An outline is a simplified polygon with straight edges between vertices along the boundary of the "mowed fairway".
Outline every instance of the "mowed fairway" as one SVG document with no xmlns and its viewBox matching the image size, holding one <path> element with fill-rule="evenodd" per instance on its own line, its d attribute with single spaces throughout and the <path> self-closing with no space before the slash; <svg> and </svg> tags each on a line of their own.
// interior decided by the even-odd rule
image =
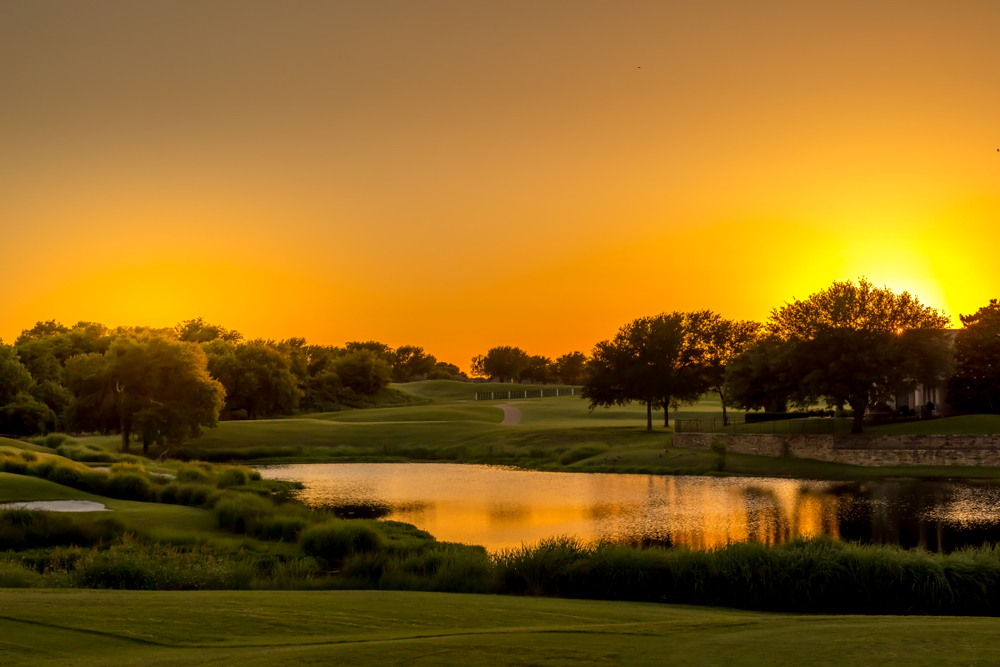
<svg viewBox="0 0 1000 667">
<path fill-rule="evenodd" d="M 142 665 L 482 665 L 807 665 L 832 666 L 885 665 L 995 665 L 1000 643 L 1000 619 L 984 618 L 795 616 L 649 604 L 381 591 L 293 592 L 152 592 L 4 590 L 0 592 L 0 663 L 7 667 L 50 665 L 107 666 Z"/>
</svg>

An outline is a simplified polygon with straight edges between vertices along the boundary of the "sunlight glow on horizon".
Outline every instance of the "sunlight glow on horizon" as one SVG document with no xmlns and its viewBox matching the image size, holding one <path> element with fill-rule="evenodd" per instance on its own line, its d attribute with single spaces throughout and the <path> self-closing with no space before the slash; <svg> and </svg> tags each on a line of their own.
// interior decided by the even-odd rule
<svg viewBox="0 0 1000 667">
<path fill-rule="evenodd" d="M 845 2 L 823 7 L 778 0 L 751 7 L 733 0 L 679 7 L 641 1 L 622 8 L 594 2 L 507 3 L 503 7 L 452 3 L 420 8 L 392 0 L 380 7 L 308 1 L 283 9 L 255 0 L 239 4 L 178 0 L 170 4 L 66 3 L 58 13 L 18 0 L 0 6 L 0 80 L 6 100 L 0 111 L 0 337 L 8 343 L 39 320 L 165 327 L 199 316 L 254 338 L 303 337 L 320 345 L 374 339 L 393 345 L 414 344 L 460 367 L 493 345 L 513 345 L 551 357 L 591 347 L 636 317 L 674 310 L 710 309 L 732 318 L 766 320 L 771 309 L 842 280 L 868 279 L 943 310 L 954 322 L 1000 296 L 1000 156 L 996 152 L 1000 70 L 992 27 L 1000 23 L 998 3 Z"/>
</svg>

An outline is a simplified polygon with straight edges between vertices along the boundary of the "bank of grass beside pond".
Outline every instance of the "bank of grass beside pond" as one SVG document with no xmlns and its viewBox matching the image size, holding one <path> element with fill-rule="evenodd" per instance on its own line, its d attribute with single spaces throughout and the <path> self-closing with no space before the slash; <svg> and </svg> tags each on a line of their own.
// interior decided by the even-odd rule
<svg viewBox="0 0 1000 667">
<path fill-rule="evenodd" d="M 155 543 L 132 536 L 121 537 L 102 547 L 64 547 L 10 551 L 0 556 L 0 587 L 79 588 L 170 590 L 286 589 L 291 590 L 367 589 L 479 593 L 670 603 L 800 613 L 1000 616 L 1000 554 L 995 547 L 968 549 L 945 555 L 879 546 L 863 546 L 818 539 L 771 547 L 759 544 L 736 544 L 710 551 L 608 544 L 586 545 L 560 538 L 491 555 L 481 548 L 439 542 L 408 525 L 359 520 L 321 523 L 303 531 L 298 554 L 266 556 L 249 552 L 216 553 L 207 544 L 188 548 Z"/>
<path fill-rule="evenodd" d="M 288 484 L 258 479 L 254 471 L 238 466 L 169 462 L 172 477 L 152 474 L 143 464 L 120 460 L 101 472 L 55 454 L 5 447 L 0 456 L 0 503 L 49 499 L 84 499 L 107 503 L 114 515 L 72 514 L 57 516 L 20 509 L 0 510 L 0 587 L 69 587 L 165 590 L 274 589 L 364 589 L 483 593 L 679 603 L 777 611 L 850 614 L 1000 615 L 1000 550 L 991 546 L 945 554 L 849 544 L 823 539 L 799 541 L 784 545 L 738 544 L 708 551 L 615 544 L 586 545 L 566 538 L 491 554 L 481 547 L 442 542 L 411 525 L 390 521 L 340 519 L 323 510 L 311 510 L 277 493 Z M 118 499 L 98 494 L 139 488 L 144 501 Z"/>
</svg>

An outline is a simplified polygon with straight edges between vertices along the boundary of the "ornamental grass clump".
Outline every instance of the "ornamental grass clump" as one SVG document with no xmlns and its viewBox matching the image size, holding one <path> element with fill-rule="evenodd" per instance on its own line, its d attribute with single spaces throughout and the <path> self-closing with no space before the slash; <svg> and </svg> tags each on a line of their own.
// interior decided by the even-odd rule
<svg viewBox="0 0 1000 667">
<path fill-rule="evenodd" d="M 7 588 L 38 588 L 46 586 L 46 580 L 41 574 L 29 566 L 9 556 L 0 555 L 0 589 Z"/>
<path fill-rule="evenodd" d="M 262 517 L 252 523 L 248 532 L 252 536 L 259 539 L 273 541 L 295 542 L 308 524 L 307 519 L 303 516 L 274 515 Z"/>
<path fill-rule="evenodd" d="M 222 489 L 240 486 L 245 486 L 251 482 L 261 480 L 261 476 L 260 472 L 244 466 L 231 466 L 226 468 L 218 475 L 217 482 L 218 488 Z"/>
<path fill-rule="evenodd" d="M 246 556 L 219 556 L 201 551 L 183 551 L 163 546 L 146 544 L 134 538 L 126 537 L 106 550 L 92 550 L 76 564 L 71 574 L 73 583 L 76 587 L 136 590 L 245 590 L 253 587 L 257 576 L 256 558 Z"/>
<path fill-rule="evenodd" d="M 300 545 L 303 553 L 331 564 L 340 564 L 349 556 L 360 553 L 379 554 L 386 550 L 386 539 L 383 533 L 374 526 L 374 522 L 359 520 L 332 520 L 306 528 L 300 536 Z"/>
<path fill-rule="evenodd" d="M 214 473 L 214 466 L 206 463 L 197 463 L 195 464 L 185 464 L 180 467 L 176 474 L 177 480 L 182 483 L 195 483 L 204 484 L 209 482 L 211 477 Z"/>
<path fill-rule="evenodd" d="M 0 552 L 10 550 L 17 551 L 30 549 L 72 545 L 85 547 L 112 541 L 124 532 L 124 528 L 120 521 L 113 517 L 92 518 L 88 516 L 74 517 L 48 512 L 19 509 L 0 510 Z"/>
<path fill-rule="evenodd" d="M 275 513 L 275 505 L 268 500 L 252 494 L 231 494 L 219 499 L 214 508 L 219 527 L 228 530 L 238 533 L 248 533 L 253 525 L 262 519 Z"/>
<path fill-rule="evenodd" d="M 146 475 L 135 472 L 114 473 L 108 476 L 103 494 L 113 498 L 143 502 L 154 501 L 156 497 L 152 484 Z"/>
</svg>

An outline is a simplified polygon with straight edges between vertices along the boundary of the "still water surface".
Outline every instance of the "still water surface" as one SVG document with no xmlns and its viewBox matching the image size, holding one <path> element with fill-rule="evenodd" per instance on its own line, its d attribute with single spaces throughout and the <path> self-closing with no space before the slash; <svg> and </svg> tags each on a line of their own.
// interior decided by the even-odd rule
<svg viewBox="0 0 1000 667">
<path fill-rule="evenodd" d="M 750 540 L 774 544 L 795 538 L 828 535 L 843 539 L 950 550 L 968 544 L 1000 540 L 1000 488 L 941 483 L 847 483 L 765 478 L 679 477 L 638 475 L 534 472 L 500 467 L 451 464 L 305 464 L 261 466 L 265 478 L 302 481 L 306 488 L 298 494 L 307 505 L 327 508 L 347 517 L 378 517 L 411 523 L 443 540 L 483 545 L 490 549 L 512 547 L 553 536 L 572 535 L 587 541 L 604 540 L 684 545 L 701 549 Z"/>
</svg>

